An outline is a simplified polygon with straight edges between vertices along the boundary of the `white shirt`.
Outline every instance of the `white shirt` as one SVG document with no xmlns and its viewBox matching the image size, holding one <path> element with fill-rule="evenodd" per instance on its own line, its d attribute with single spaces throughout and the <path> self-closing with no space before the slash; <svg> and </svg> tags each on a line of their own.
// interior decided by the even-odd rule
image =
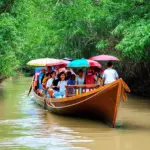
<svg viewBox="0 0 150 150">
<path fill-rule="evenodd" d="M 64 92 L 66 89 L 65 85 L 66 86 L 67 85 L 67 81 L 60 81 L 58 82 L 59 90 L 60 92 Z"/>
<path fill-rule="evenodd" d="M 103 74 L 104 82 L 104 84 L 108 84 L 115 81 L 118 77 L 118 74 L 116 70 L 111 68 L 109 68 L 105 70 Z"/>
<path fill-rule="evenodd" d="M 77 84 L 82 85 L 80 84 L 84 84 L 85 80 L 85 75 L 83 74 L 82 78 L 77 75 L 76 78 L 76 80 Z"/>
<path fill-rule="evenodd" d="M 52 78 L 51 78 L 47 81 L 46 88 L 50 88 L 52 84 L 54 79 Z"/>
</svg>

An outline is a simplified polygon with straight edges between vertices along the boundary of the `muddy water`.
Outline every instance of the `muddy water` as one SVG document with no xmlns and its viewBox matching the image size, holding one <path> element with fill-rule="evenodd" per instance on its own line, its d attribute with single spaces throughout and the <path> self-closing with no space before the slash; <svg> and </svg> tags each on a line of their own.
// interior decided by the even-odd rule
<svg viewBox="0 0 150 150">
<path fill-rule="evenodd" d="M 101 150 L 150 150 L 150 100 L 148 100 L 132 96 L 129 96 L 129 100 L 125 103 L 121 103 L 118 115 L 117 123 L 117 127 L 115 129 L 111 128 L 106 124 L 99 121 L 94 121 L 86 119 L 68 118 L 51 114 L 45 110 L 36 105 L 33 100 L 32 96 L 28 97 L 26 96 L 28 91 L 29 86 L 32 78 L 21 78 L 21 77 L 17 79 L 9 79 L 4 82 L 0 87 L 0 150 Z"/>
</svg>

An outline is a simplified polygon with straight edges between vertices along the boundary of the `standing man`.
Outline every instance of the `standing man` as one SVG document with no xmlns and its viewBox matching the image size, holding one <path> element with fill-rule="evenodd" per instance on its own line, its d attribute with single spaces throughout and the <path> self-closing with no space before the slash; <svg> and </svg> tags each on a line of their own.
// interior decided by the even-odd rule
<svg viewBox="0 0 150 150">
<path fill-rule="evenodd" d="M 103 84 L 105 85 L 110 83 L 113 82 L 119 78 L 117 71 L 114 69 L 113 70 L 113 66 L 112 62 L 109 61 L 107 64 L 107 66 L 108 68 L 104 71 L 102 79 L 103 80 Z"/>
</svg>

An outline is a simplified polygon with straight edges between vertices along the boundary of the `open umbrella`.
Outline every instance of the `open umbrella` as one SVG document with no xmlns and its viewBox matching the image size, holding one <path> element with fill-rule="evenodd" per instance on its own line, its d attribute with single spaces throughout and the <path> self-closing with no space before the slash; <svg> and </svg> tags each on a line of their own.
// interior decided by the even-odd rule
<svg viewBox="0 0 150 150">
<path fill-rule="evenodd" d="M 80 59 L 74 60 L 67 65 L 68 68 L 82 68 L 87 67 L 85 68 L 90 67 L 96 67 L 101 68 L 101 64 L 99 64 L 99 63 L 95 61 L 82 58 L 83 59 Z"/>
<path fill-rule="evenodd" d="M 53 66 L 66 65 L 70 62 L 68 61 L 63 60 L 59 59 L 47 58 L 43 58 L 39 59 L 35 59 L 28 62 L 27 65 L 34 66 L 44 67 L 45 66 Z"/>
<path fill-rule="evenodd" d="M 111 61 L 115 60 L 119 61 L 120 60 L 116 57 L 109 55 L 100 55 L 92 57 L 91 56 L 90 60 L 103 61 Z"/>
</svg>

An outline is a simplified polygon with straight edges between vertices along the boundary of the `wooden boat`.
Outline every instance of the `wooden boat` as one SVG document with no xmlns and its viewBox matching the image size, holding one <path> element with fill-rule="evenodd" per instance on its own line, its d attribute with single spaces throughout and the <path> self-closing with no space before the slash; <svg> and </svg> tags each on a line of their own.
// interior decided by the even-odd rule
<svg viewBox="0 0 150 150">
<path fill-rule="evenodd" d="M 96 86 L 94 90 L 77 95 L 71 96 L 72 97 L 60 98 L 51 98 L 47 99 L 36 94 L 36 93 L 33 89 L 33 92 L 35 97 L 35 101 L 44 108 L 48 109 L 50 112 L 55 113 L 61 115 L 84 116 L 88 117 L 92 116 L 93 118 L 102 119 L 103 119 L 109 123 L 113 127 L 115 127 L 116 119 L 119 105 L 121 98 L 125 101 L 127 98 L 125 91 L 130 92 L 130 89 L 122 79 L 119 79 L 114 82 L 107 85 L 96 88 Z"/>
</svg>

